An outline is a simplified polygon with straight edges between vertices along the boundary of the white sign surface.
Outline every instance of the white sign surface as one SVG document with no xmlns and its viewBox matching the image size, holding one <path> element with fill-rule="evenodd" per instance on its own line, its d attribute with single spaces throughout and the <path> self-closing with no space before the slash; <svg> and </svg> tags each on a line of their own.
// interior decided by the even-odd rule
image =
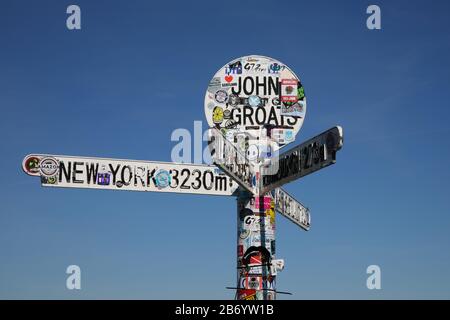
<svg viewBox="0 0 450 320">
<path fill-rule="evenodd" d="M 296 200 L 285 191 L 280 188 L 276 188 L 273 192 L 274 199 L 275 203 L 275 210 L 305 230 L 308 231 L 310 228 L 311 219 L 309 209 L 304 206 L 298 201 Z"/>
<path fill-rule="evenodd" d="M 25 156 L 21 167 L 27 174 L 40 177 L 42 186 L 54 187 L 84 188 L 118 190 L 185 193 L 216 195 L 231 195 L 238 189 L 238 184 L 225 174 L 218 168 L 214 166 L 190 164 L 184 164 L 161 162 L 81 157 L 37 154 Z"/>
</svg>

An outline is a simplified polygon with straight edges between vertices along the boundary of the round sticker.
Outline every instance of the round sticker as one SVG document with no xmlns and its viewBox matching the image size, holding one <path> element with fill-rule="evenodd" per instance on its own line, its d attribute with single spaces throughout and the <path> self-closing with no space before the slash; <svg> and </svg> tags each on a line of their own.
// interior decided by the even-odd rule
<svg viewBox="0 0 450 320">
<path fill-rule="evenodd" d="M 160 189 L 162 189 L 167 187 L 170 185 L 171 179 L 170 173 L 166 170 L 162 169 L 160 169 L 155 175 L 156 186 Z"/>
<path fill-rule="evenodd" d="M 49 157 L 50 158 L 43 158 L 40 162 L 39 169 L 42 176 L 49 177 L 53 177 L 58 172 L 59 166 L 57 160 Z"/>
<path fill-rule="evenodd" d="M 225 103 L 227 101 L 228 95 L 226 91 L 224 90 L 218 90 L 215 94 L 215 100 L 219 103 Z"/>
<path fill-rule="evenodd" d="M 24 160 L 23 165 L 24 170 L 27 174 L 34 175 L 38 175 L 39 173 L 39 158 L 35 156 L 29 156 Z"/>
</svg>

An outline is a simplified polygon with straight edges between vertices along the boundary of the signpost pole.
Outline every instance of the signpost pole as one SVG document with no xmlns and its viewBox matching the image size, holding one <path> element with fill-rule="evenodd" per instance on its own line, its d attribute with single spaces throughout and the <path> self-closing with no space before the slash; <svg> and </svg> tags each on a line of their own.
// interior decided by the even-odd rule
<svg viewBox="0 0 450 320">
<path fill-rule="evenodd" d="M 271 194 L 255 197 L 247 192 L 241 192 L 237 199 L 237 285 L 236 300 L 275 300 L 276 296 L 276 284 L 275 280 L 276 274 L 271 262 L 275 259 L 275 211 L 274 200 Z"/>
</svg>

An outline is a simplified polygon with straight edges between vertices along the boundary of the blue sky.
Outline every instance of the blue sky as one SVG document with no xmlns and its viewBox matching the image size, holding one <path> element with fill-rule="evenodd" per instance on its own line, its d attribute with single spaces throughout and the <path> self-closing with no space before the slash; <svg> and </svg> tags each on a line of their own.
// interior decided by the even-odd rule
<svg viewBox="0 0 450 320">
<path fill-rule="evenodd" d="M 193 120 L 204 120 L 203 99 L 208 82 L 218 68 L 236 57 L 252 54 L 270 56 L 287 64 L 301 77 L 308 99 L 308 114 L 296 141 L 300 142 L 337 124 L 344 127 L 345 142 L 335 165 L 285 186 L 289 192 L 311 208 L 312 228 L 306 233 L 282 217 L 277 218 L 277 258 L 285 258 L 286 268 L 277 278 L 277 289 L 294 293 L 279 299 L 371 299 L 450 298 L 450 257 L 449 140 L 450 29 L 448 15 L 450 3 L 445 1 L 157 1 L 1 1 L 0 5 L 0 144 L 1 156 L 0 253 L 0 298 L 231 299 L 234 293 L 224 287 L 235 285 L 236 213 L 234 198 L 206 196 L 41 188 L 37 179 L 24 175 L 20 166 L 24 154 L 41 153 L 169 161 L 174 142 L 170 141 L 171 132 L 178 127 L 193 130 Z M 68 291 L 65 286 L 67 265 L 78 264 L 82 271 L 82 291 Z M 67 6 L 76 3 L 82 8 L 82 30 L 68 31 L 65 24 Z M 366 289 L 366 268 L 373 263 L 382 267 L 382 290 Z M 382 30 L 366 29 L 366 7 L 373 3 L 381 7 Z"/>
</svg>

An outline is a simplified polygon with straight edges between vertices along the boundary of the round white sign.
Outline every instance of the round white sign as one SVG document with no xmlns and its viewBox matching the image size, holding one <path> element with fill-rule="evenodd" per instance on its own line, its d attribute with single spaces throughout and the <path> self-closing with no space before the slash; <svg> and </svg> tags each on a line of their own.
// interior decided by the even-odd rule
<svg viewBox="0 0 450 320">
<path fill-rule="evenodd" d="M 303 86 L 299 78 L 284 64 L 277 60 L 262 56 L 252 55 L 242 57 L 229 62 L 216 73 L 210 82 L 205 95 L 205 113 L 209 126 L 219 129 L 226 138 L 251 157 L 256 153 L 260 155 L 268 150 L 262 150 L 262 139 L 267 138 L 275 142 L 277 148 L 294 141 L 296 135 L 302 126 L 306 112 L 306 99 Z M 252 145 L 258 147 L 257 152 Z"/>
</svg>

